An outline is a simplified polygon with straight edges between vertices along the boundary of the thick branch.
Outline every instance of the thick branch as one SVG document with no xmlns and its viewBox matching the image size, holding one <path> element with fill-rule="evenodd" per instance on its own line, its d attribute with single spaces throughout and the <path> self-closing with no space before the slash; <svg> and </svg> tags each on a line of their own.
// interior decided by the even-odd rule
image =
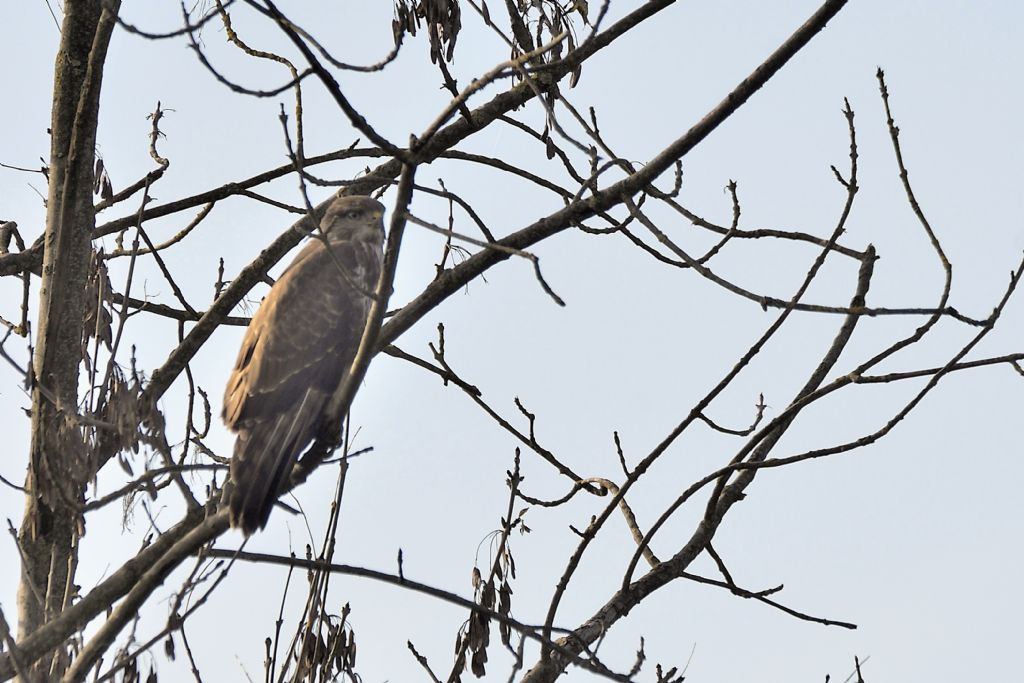
<svg viewBox="0 0 1024 683">
<path fill-rule="evenodd" d="M 37 344 L 34 360 L 34 375 L 39 381 L 33 392 L 31 448 L 25 486 L 26 507 L 18 537 L 24 560 L 18 600 L 19 638 L 23 638 L 64 608 L 73 580 L 75 557 L 76 517 L 72 510 L 91 474 L 74 446 L 81 438 L 61 412 L 61 406 L 77 406 L 86 285 L 91 255 L 90 236 L 95 221 L 92 200 L 94 159 L 103 66 L 114 21 L 99 0 L 67 1 L 55 67 L 46 227 L 44 233 Z M 38 601 L 39 588 L 46 588 L 45 602 Z"/>
</svg>

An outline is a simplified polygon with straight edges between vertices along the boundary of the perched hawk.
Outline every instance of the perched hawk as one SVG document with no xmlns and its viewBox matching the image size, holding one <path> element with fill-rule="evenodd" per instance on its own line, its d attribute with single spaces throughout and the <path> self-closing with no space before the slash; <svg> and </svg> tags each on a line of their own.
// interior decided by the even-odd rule
<svg viewBox="0 0 1024 683">
<path fill-rule="evenodd" d="M 222 417 L 226 425 L 237 434 L 226 495 L 232 524 L 248 535 L 265 526 L 281 486 L 303 449 L 316 437 L 324 422 L 323 412 L 332 393 L 338 388 L 356 354 L 383 261 L 383 205 L 367 196 L 337 197 L 326 211 L 320 225 L 321 231 L 299 254 L 273 286 L 249 324 L 225 392 Z"/>
</svg>

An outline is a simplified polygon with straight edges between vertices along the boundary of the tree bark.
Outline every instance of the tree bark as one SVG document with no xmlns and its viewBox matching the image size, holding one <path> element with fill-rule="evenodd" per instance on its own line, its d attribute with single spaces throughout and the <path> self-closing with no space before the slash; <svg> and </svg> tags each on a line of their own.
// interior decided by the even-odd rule
<svg viewBox="0 0 1024 683">
<path fill-rule="evenodd" d="M 74 577 L 81 520 L 77 507 L 92 473 L 83 436 L 71 419 L 77 411 L 79 368 L 81 364 L 86 283 L 88 277 L 95 216 L 92 202 L 95 148 L 102 70 L 118 4 L 96 0 L 66 0 L 61 40 L 55 62 L 47 207 L 36 348 L 33 363 L 32 427 L 29 465 L 25 482 L 26 508 L 18 534 L 23 566 L 18 596 L 18 635 L 21 640 L 63 610 L 75 593 Z M 35 675 L 52 676 L 51 665 L 63 670 L 64 661 L 38 662 Z"/>
</svg>

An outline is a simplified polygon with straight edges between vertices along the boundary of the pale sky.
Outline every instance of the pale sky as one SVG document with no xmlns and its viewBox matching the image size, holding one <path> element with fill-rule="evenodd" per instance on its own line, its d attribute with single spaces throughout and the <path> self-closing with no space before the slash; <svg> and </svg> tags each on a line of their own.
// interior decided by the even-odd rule
<svg viewBox="0 0 1024 683">
<path fill-rule="evenodd" d="M 649 660 L 639 680 L 654 680 L 653 664 L 688 666 L 687 681 L 840 681 L 860 656 L 868 681 L 1011 680 L 1020 667 L 1024 509 L 1018 486 L 1024 471 L 1020 433 L 1024 380 L 1007 365 L 949 375 L 900 426 L 871 448 L 762 473 L 727 518 L 714 543 L 740 585 L 755 591 L 785 583 L 777 600 L 801 612 L 858 624 L 856 632 L 804 622 L 722 590 L 678 581 L 657 592 L 612 629 L 599 652 L 609 666 L 628 671 L 642 635 Z M 849 165 L 843 98 L 856 110 L 861 188 L 843 243 L 860 250 L 873 243 L 880 255 L 868 305 L 928 308 L 937 301 L 943 273 L 902 195 L 874 73 L 884 67 L 914 191 L 953 265 L 952 306 L 977 319 L 989 315 L 1024 252 L 1022 88 L 1024 6 L 1007 2 L 854 0 L 752 100 L 684 159 L 683 205 L 723 225 L 732 217 L 726 183 L 738 181 L 743 226 L 831 233 L 845 196 L 828 167 Z M 775 316 L 695 275 L 659 265 L 620 237 L 565 232 L 536 249 L 549 283 L 568 304 L 561 309 L 542 293 L 526 261 L 508 260 L 438 308 L 396 343 L 424 359 L 443 321 L 448 361 L 504 416 L 525 430 L 514 396 L 537 415 L 537 439 L 583 475 L 622 479 L 612 439 L 618 430 L 629 462 L 639 461 L 730 368 Z M 351 467 L 343 504 L 337 561 L 392 572 L 401 547 L 405 576 L 470 597 L 473 559 L 488 563 L 486 535 L 499 527 L 508 494 L 503 479 L 517 445 L 460 392 L 400 360 L 382 356 L 374 362 L 352 410 L 358 445 L 375 448 Z M 586 64 L 579 85 L 566 94 L 580 111 L 595 106 L 604 138 L 623 157 L 643 163 L 696 122 L 815 10 L 817 2 L 680 2 Z M 117 31 L 105 70 L 98 146 L 117 191 L 149 170 L 147 116 L 159 101 L 167 111 L 160 150 L 172 166 L 152 192 L 160 204 L 286 163 L 277 112 L 288 95 L 258 101 L 230 92 L 211 78 L 180 39 L 154 43 Z M 465 611 L 427 597 L 349 577 L 335 578 L 331 600 L 351 604 L 364 682 L 427 680 L 405 647 L 409 639 L 443 673 Z M 33 167 L 49 155 L 47 134 L 57 28 L 43 2 L 9 2 L 0 34 L 8 59 L 0 75 L 4 100 L 0 163 Z M 273 633 L 285 573 L 281 568 L 240 565 L 188 627 L 205 680 L 262 680 L 263 638 Z M 164 254 L 193 306 L 209 305 L 221 255 L 229 279 L 290 224 L 289 214 L 243 198 L 220 203 L 191 239 Z M 745 426 L 762 392 L 770 419 L 786 406 L 835 334 L 841 317 L 801 313 L 708 411 L 722 425 Z M 383 75 L 342 74 L 338 79 L 355 106 L 385 135 L 398 142 L 424 129 L 446 102 L 421 33 Z M 583 527 L 607 500 L 579 497 L 561 510 L 529 510 L 531 533 L 511 541 L 518 571 L 512 615 L 538 624 L 577 539 L 567 526 Z M 773 452 L 780 458 L 876 431 L 924 382 L 850 388 L 806 412 Z M 560 207 L 560 200 L 491 172 L 448 162 L 420 169 L 418 181 L 464 194 L 496 234 L 505 235 Z M 629 499 L 644 529 L 691 482 L 726 463 L 743 443 L 697 426 L 674 445 Z M 391 46 L 390 2 L 304 3 L 295 16 L 348 62 L 376 62 Z M 805 246 L 759 242 L 733 245 L 712 263 L 717 273 L 752 290 L 789 298 L 818 251 Z M 610 597 L 635 546 L 617 515 L 587 556 L 559 611 L 558 624 L 575 627 Z M 79 580 L 85 592 L 135 551 L 150 526 L 141 508 L 126 529 L 114 508 L 89 519 Z M 30 242 L 43 231 L 43 178 L 0 168 L 0 219 L 16 221 Z M 8 444 L 0 475 L 21 482 L 29 427 L 18 377 L 0 367 L 0 426 Z M 432 277 L 444 238 L 408 227 L 392 304 L 411 299 Z M 509 56 L 467 5 L 452 70 L 462 85 Z M 306 93 L 308 154 L 344 147 L 360 137 L 311 82 Z M 845 373 L 923 322 L 923 317 L 865 319 L 830 378 Z M 880 373 L 942 365 L 975 333 L 946 319 L 926 342 L 886 361 Z M 220 331 L 191 364 L 216 413 L 242 331 Z M 465 147 L 565 179 L 538 148 L 508 128 L 492 130 Z M 277 85 L 287 76 L 236 54 L 213 23 L 203 33 L 204 46 L 224 69 L 252 88 Z M 301 555 L 309 534 L 303 521 L 279 509 L 247 550 Z M 128 335 L 148 373 L 163 361 L 177 337 L 174 323 L 140 317 Z M 1020 293 L 971 359 L 1023 351 L 1024 305 Z M 845 306 L 854 288 L 854 264 L 832 258 L 806 300 Z M 320 539 L 337 469 L 325 467 L 296 493 Z M 124 18 L 152 30 L 172 30 L 180 19 L 177 3 L 125 3 Z M 526 493 L 556 499 L 568 484 L 534 454 L 523 453 Z M 663 527 L 651 546 L 668 557 L 687 539 L 706 499 L 702 498 Z M 0 603 L 10 619 L 18 574 L 11 540 L 0 550 Z M 179 571 L 151 601 L 138 629 L 140 641 L 161 627 Z M 708 236 L 666 212 L 654 212 L 661 228 L 698 253 Z M 174 303 L 167 284 L 147 262 L 132 294 Z M 162 403 L 174 441 L 184 418 L 180 382 Z M 0 280 L 0 315 L 15 320 L 21 291 L 11 278 Z M 237 28 L 265 48 L 282 45 L 265 24 L 239 19 Z M 412 211 L 437 223 L 447 220 L 443 202 L 419 195 Z M 0 514 L 18 524 L 21 496 L 0 487 Z M 358 160 L 318 169 L 321 176 L 349 179 L 367 164 Z M 510 659 L 492 645 L 488 679 L 506 681 Z M 295 180 L 287 177 L 265 193 L 301 205 Z M 233 440 L 217 421 L 207 444 L 227 456 Z M 160 659 L 161 678 L 185 681 L 188 664 Z M 166 239 L 188 218 L 147 223 L 149 233 Z M 297 614 L 304 582 L 298 572 L 286 616 Z M 177 506 L 154 509 L 161 529 L 176 521 Z M 100 474 L 101 493 L 121 481 L 116 466 Z M 611 22 L 640 3 L 612 0 Z M 25 364 L 26 344 L 12 337 L 6 348 Z M 138 209 L 130 201 L 97 219 L 110 220 Z M 543 115 L 532 104 L 515 116 L 535 124 Z M 111 265 L 115 287 L 124 283 L 124 259 Z M 713 563 L 702 557 L 692 570 L 715 576 Z M 236 548 L 242 537 L 232 531 L 217 546 Z M 473 233 L 472 223 L 457 213 L 456 230 Z M 593 674 L 570 670 L 569 680 L 592 680 Z"/>
</svg>

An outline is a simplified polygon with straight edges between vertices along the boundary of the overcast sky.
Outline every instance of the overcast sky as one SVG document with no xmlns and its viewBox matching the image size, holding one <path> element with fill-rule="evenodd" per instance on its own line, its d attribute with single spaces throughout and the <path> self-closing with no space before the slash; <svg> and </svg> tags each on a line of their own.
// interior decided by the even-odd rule
<svg viewBox="0 0 1024 683">
<path fill-rule="evenodd" d="M 804 613 L 859 624 L 856 632 L 804 622 L 722 590 L 677 581 L 651 597 L 613 628 L 601 650 L 605 663 L 627 671 L 642 635 L 652 662 L 689 667 L 687 681 L 843 681 L 859 655 L 868 681 L 1008 680 L 1018 673 L 1024 528 L 1021 375 L 1002 365 L 947 377 L 908 419 L 870 449 L 762 473 L 727 518 L 714 543 L 740 584 L 755 591 L 785 583 L 779 601 Z M 900 187 L 874 72 L 884 67 L 913 188 L 955 269 L 950 304 L 975 319 L 989 315 L 1024 252 L 1022 91 L 1024 5 L 1007 2 L 854 0 L 739 112 L 684 158 L 683 205 L 724 225 L 732 214 L 726 184 L 737 180 L 743 227 L 797 230 L 827 237 L 846 197 L 829 168 L 849 166 L 844 96 L 856 112 L 862 188 L 843 239 L 853 249 L 874 244 L 880 255 L 868 305 L 927 307 L 937 302 L 943 273 Z M 620 237 L 566 232 L 537 248 L 546 277 L 568 306 L 558 308 L 538 287 L 528 262 L 512 259 L 446 302 L 397 342 L 423 358 L 443 321 L 448 360 L 500 413 L 525 429 L 514 396 L 537 415 L 537 439 L 584 475 L 622 479 L 611 435 L 617 429 L 629 462 L 640 460 L 730 368 L 775 317 L 690 272 L 662 267 Z M 356 445 L 375 448 L 352 466 L 343 504 L 338 561 L 392 572 L 401 547 L 406 576 L 470 597 L 473 562 L 488 563 L 486 535 L 500 526 L 515 443 L 461 393 L 411 365 L 383 356 L 375 361 L 353 407 Z M 641 164 L 695 123 L 815 10 L 817 2 L 680 2 L 588 62 L 570 99 L 581 112 L 595 106 L 604 138 L 622 156 Z M 117 191 L 149 170 L 147 116 L 159 101 L 167 111 L 160 150 L 172 166 L 152 192 L 161 204 L 286 163 L 277 114 L 288 95 L 258 101 L 229 91 L 211 78 L 180 39 L 155 43 L 116 31 L 105 70 L 98 146 Z M 465 611 L 407 592 L 343 576 L 331 583 L 335 610 L 350 601 L 359 647 L 358 670 L 366 682 L 426 680 L 404 645 L 408 639 L 443 672 Z M 47 133 L 57 29 L 44 2 L 8 3 L 0 34 L 8 59 L 0 74 L 4 100 L 0 163 L 36 168 L 49 154 Z M 278 568 L 238 566 L 188 630 L 206 680 L 262 679 L 263 638 L 272 633 L 285 572 Z M 292 222 L 287 212 L 235 198 L 220 204 L 192 238 L 164 255 L 195 307 L 209 305 L 221 255 L 229 279 Z M 709 411 L 722 425 L 745 426 L 763 392 L 769 419 L 785 407 L 829 344 L 842 318 L 800 313 Z M 378 130 L 396 142 L 424 129 L 446 103 L 421 33 L 383 75 L 341 74 L 341 86 Z M 512 538 L 517 567 L 513 616 L 538 624 L 576 540 L 568 524 L 581 528 L 607 501 L 581 497 L 559 511 L 529 510 L 531 534 Z M 781 457 L 872 433 L 924 384 L 853 388 L 810 410 L 773 452 Z M 420 170 L 418 181 L 464 193 L 496 235 L 507 234 L 560 207 L 560 199 L 478 168 L 441 162 Z M 301 4 L 294 15 L 349 63 L 376 62 L 391 46 L 391 3 L 351 1 Z M 686 485 L 727 462 L 742 443 L 700 427 L 676 443 L 630 500 L 645 528 Z M 720 275 L 758 292 L 788 299 L 817 252 L 805 245 L 737 244 L 712 263 Z M 617 516 L 584 562 L 558 616 L 559 625 L 576 627 L 611 596 L 634 547 Z M 134 552 L 150 527 L 142 510 L 123 528 L 120 509 L 90 517 L 79 577 L 84 592 Z M 8 444 L 0 475 L 21 482 L 30 427 L 18 376 L 0 367 L 0 430 Z M 0 168 L 0 219 L 16 221 L 29 242 L 42 233 L 44 178 Z M 462 85 L 509 56 L 467 5 L 452 71 Z M 403 304 L 431 280 L 444 239 L 409 227 L 392 302 Z M 307 154 L 338 149 L 360 137 L 312 83 L 307 92 Z M 238 328 L 220 331 L 191 365 L 216 412 L 242 334 Z M 923 317 L 865 319 L 832 376 L 839 376 L 921 324 Z M 878 371 L 910 370 L 945 363 L 976 331 L 944 320 L 929 341 L 887 361 Z M 488 132 L 466 148 L 559 176 L 540 150 L 508 128 Z M 253 88 L 279 84 L 287 76 L 227 49 L 222 28 L 209 26 L 203 43 L 226 71 Z M 309 533 L 301 520 L 280 510 L 246 549 L 302 556 Z M 174 346 L 175 324 L 147 319 L 129 330 L 142 367 L 151 372 Z M 807 300 L 843 306 L 852 294 L 856 267 L 849 259 L 831 259 Z M 972 358 L 1022 351 L 1024 304 L 1019 296 Z M 325 468 L 296 493 L 319 540 L 337 469 Z M 124 17 L 150 30 L 171 30 L 180 22 L 177 3 L 125 2 Z M 548 499 L 565 494 L 568 484 L 534 454 L 524 453 L 525 492 Z M 683 510 L 653 540 L 655 553 L 675 553 L 703 510 L 703 500 Z M 18 575 L 13 542 L 0 550 L 0 604 L 11 618 Z M 661 227 L 698 253 L 711 239 L 669 213 L 655 212 Z M 132 294 L 174 303 L 159 273 L 147 264 Z M 269 26 L 239 17 L 239 28 L 254 45 L 281 46 Z M 21 293 L 14 280 L 0 282 L 0 316 L 16 320 Z M 139 639 L 161 627 L 174 578 L 140 625 Z M 179 439 L 184 418 L 179 386 L 160 404 Z M 420 195 L 412 211 L 438 223 L 446 221 L 445 204 Z M 0 514 L 18 524 L 23 500 L 0 487 Z M 265 190 L 280 201 L 302 204 L 294 178 Z M 351 178 L 367 164 L 359 159 L 320 170 L 325 177 Z M 217 421 L 207 445 L 226 456 L 233 440 Z M 490 679 L 506 680 L 509 659 L 493 648 Z M 152 222 L 149 232 L 164 240 L 188 219 Z M 168 681 L 188 674 L 181 658 L 159 664 Z M 177 506 L 153 509 L 161 529 L 174 523 Z M 543 114 L 532 104 L 515 116 L 536 125 Z M 612 0 L 611 21 L 640 3 Z M 11 339 L 7 350 L 27 363 L 25 342 Z M 98 490 L 113 489 L 121 475 L 103 472 Z M 297 615 L 302 587 L 294 587 L 288 615 Z M 232 531 L 217 544 L 236 548 L 242 537 Z M 714 576 L 714 566 L 703 557 L 693 569 Z M 102 221 L 134 212 L 132 205 L 113 209 Z M 458 213 L 457 230 L 472 233 L 473 225 Z M 125 264 L 114 262 L 115 287 Z"/>
</svg>

